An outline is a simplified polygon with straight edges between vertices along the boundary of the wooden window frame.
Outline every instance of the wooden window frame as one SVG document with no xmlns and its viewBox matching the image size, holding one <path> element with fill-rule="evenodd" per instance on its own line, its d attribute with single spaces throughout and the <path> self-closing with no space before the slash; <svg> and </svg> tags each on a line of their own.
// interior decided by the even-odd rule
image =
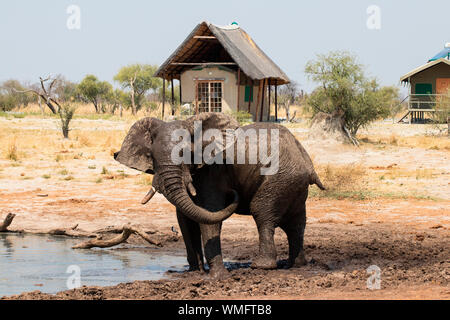
<svg viewBox="0 0 450 320">
<path fill-rule="evenodd" d="M 206 111 L 201 111 L 202 112 L 223 112 L 223 108 L 224 86 L 224 80 L 210 79 L 212 80 L 204 79 L 194 79 L 195 83 L 195 89 L 196 95 L 195 93 L 196 101 L 196 114 L 200 113 L 199 98 L 199 84 L 202 84 L 207 83 L 208 85 L 208 110 Z M 220 107 L 220 111 L 211 111 L 211 105 L 212 107 L 211 100 L 211 84 L 213 84 L 214 83 L 220 83 L 221 85 Z"/>
</svg>

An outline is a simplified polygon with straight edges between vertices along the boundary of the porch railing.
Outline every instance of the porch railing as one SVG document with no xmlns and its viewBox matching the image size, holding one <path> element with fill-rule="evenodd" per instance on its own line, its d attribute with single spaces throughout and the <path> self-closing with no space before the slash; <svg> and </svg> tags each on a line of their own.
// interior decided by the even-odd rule
<svg viewBox="0 0 450 320">
<path fill-rule="evenodd" d="M 408 105 L 408 109 L 411 110 L 426 110 L 428 109 L 433 110 L 435 107 L 437 102 L 440 98 L 446 96 L 442 94 L 411 94 L 409 97 Z"/>
</svg>

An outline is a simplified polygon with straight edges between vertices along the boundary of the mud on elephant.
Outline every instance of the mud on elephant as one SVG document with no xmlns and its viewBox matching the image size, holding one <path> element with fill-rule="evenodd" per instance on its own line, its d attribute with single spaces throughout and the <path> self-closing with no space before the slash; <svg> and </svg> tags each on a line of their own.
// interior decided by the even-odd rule
<svg viewBox="0 0 450 320">
<path fill-rule="evenodd" d="M 152 188 L 142 202 L 147 203 L 156 192 L 161 192 L 176 208 L 178 221 L 185 243 L 190 270 L 204 269 L 204 255 L 210 269 L 210 273 L 214 278 L 226 275 L 222 258 L 220 238 L 222 222 L 234 213 L 254 216 L 259 235 L 259 253 L 252 263 L 252 268 L 276 269 L 276 250 L 274 242 L 274 231 L 276 227 L 282 228 L 287 235 L 289 246 L 289 265 L 300 266 L 306 263 L 303 248 L 303 240 L 306 221 L 306 211 L 305 202 L 307 198 L 309 185 L 314 184 L 324 189 L 315 171 L 310 158 L 305 150 L 287 128 L 273 123 L 257 123 L 241 127 L 234 119 L 221 113 L 202 113 L 183 121 L 166 122 L 153 118 L 147 118 L 140 120 L 133 125 L 123 143 L 121 150 L 114 155 L 115 159 L 126 166 L 154 175 Z M 271 162 L 277 161 L 276 171 L 268 174 L 262 174 L 263 170 L 274 164 L 251 158 L 256 143 L 250 137 L 256 134 L 256 140 L 265 142 L 272 156 L 276 145 L 277 159 L 271 157 Z M 186 133 L 191 148 L 182 150 L 179 155 L 191 161 L 178 162 L 173 160 L 173 150 L 180 147 L 180 139 L 173 139 L 173 133 L 180 129 Z M 209 145 L 213 145 L 214 162 L 195 159 L 196 144 L 199 140 L 203 151 Z M 204 136 L 210 129 L 216 129 L 228 143 L 219 143 L 220 139 Z M 273 143 L 274 132 L 276 132 L 278 141 Z M 239 132 L 230 138 L 230 132 Z M 262 148 L 259 141 L 258 149 Z M 189 155 L 186 150 L 192 150 Z"/>
</svg>

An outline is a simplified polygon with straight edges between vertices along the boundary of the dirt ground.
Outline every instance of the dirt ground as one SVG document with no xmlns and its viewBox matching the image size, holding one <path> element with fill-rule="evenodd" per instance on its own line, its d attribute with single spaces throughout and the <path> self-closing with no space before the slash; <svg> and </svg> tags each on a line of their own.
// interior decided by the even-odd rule
<svg viewBox="0 0 450 320">
<path fill-rule="evenodd" d="M 422 138 L 431 128 L 381 123 L 361 133 L 362 147 L 328 145 L 305 141 L 305 145 L 324 181 L 334 191 L 322 194 L 313 186 L 307 205 L 307 224 L 304 244 L 309 265 L 301 268 L 285 269 L 288 247 L 285 235 L 278 228 L 276 234 L 279 269 L 268 271 L 253 270 L 248 267 L 257 250 L 257 230 L 252 218 L 235 215 L 225 221 L 222 236 L 223 252 L 230 278 L 214 282 L 205 274 L 197 272 L 168 272 L 166 280 L 126 283 L 111 287 L 84 287 L 51 295 L 36 291 L 14 296 L 7 299 L 450 299 L 450 169 L 448 139 Z M 10 212 L 17 214 L 10 229 L 32 229 L 36 230 L 77 225 L 82 229 L 91 230 L 112 225 L 117 226 L 130 222 L 167 234 L 173 233 L 172 227 L 178 230 L 174 208 L 159 194 L 146 206 L 140 205 L 140 199 L 148 190 L 150 181 L 148 177 L 114 162 L 110 154 L 117 149 L 130 123 L 101 120 L 76 120 L 71 140 L 65 141 L 57 137 L 54 120 L 45 120 L 46 127 L 42 127 L 41 119 L 0 119 L 0 140 L 4 148 L 0 157 L 0 220 Z M 381 290 L 367 289 L 367 268 L 373 264 L 380 268 Z M 184 247 L 182 239 L 164 243 L 163 251 L 179 253 Z M 12 135 L 19 159 L 8 158 Z M 306 128 L 299 126 L 291 129 L 302 141 Z M 347 180 L 346 189 L 333 186 Z M 129 246 L 140 241 L 132 236 Z M 358 172 L 349 170 L 358 166 Z"/>
</svg>

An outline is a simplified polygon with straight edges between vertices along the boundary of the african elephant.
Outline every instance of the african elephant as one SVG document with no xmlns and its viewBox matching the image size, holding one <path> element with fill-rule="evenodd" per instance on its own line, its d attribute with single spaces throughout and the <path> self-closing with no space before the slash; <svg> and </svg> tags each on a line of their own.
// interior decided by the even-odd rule
<svg viewBox="0 0 450 320">
<path fill-rule="evenodd" d="M 306 262 L 303 250 L 303 239 L 306 220 L 305 202 L 307 198 L 309 185 L 316 184 L 319 188 L 325 189 L 315 171 L 310 156 L 287 128 L 273 123 L 257 123 L 240 127 L 235 119 L 221 113 L 202 113 L 183 121 L 166 122 L 153 118 L 143 118 L 132 126 L 124 141 L 120 151 L 114 154 L 114 159 L 127 166 L 154 175 L 152 188 L 142 203 L 148 202 L 156 191 L 162 193 L 176 208 L 178 222 L 184 239 L 190 270 L 204 269 L 203 260 L 203 251 L 210 270 L 210 276 L 221 277 L 227 275 L 222 259 L 220 237 L 222 222 L 234 213 L 252 215 L 256 223 L 259 235 L 259 253 L 252 263 L 252 268 L 276 269 L 276 250 L 274 242 L 274 231 L 276 227 L 281 227 L 287 235 L 289 246 L 289 266 L 303 266 Z M 185 148 L 179 155 L 186 155 L 192 161 L 178 162 L 173 159 L 173 151 L 179 144 L 180 140 L 172 137 L 173 133 L 179 130 L 187 133 L 188 144 L 194 145 L 199 140 L 203 149 L 207 144 L 217 142 L 210 154 L 228 161 L 208 163 L 204 160 L 195 162 L 194 152 L 188 153 Z M 271 162 L 277 162 L 278 170 L 270 174 L 262 175 L 262 169 L 267 168 L 269 164 L 258 159 L 251 161 L 250 156 L 254 142 L 246 134 L 256 134 L 258 139 L 265 142 L 271 153 L 278 148 L 278 159 L 273 158 Z M 233 135 L 229 142 L 220 144 L 218 138 L 201 139 L 209 129 L 216 129 L 226 138 L 237 129 L 245 139 L 238 139 L 238 134 Z M 274 136 L 276 131 L 278 141 L 267 143 Z M 200 129 L 200 140 L 195 134 Z M 237 150 L 243 143 L 243 149 Z M 268 134 L 261 134 L 265 129 Z"/>
</svg>

